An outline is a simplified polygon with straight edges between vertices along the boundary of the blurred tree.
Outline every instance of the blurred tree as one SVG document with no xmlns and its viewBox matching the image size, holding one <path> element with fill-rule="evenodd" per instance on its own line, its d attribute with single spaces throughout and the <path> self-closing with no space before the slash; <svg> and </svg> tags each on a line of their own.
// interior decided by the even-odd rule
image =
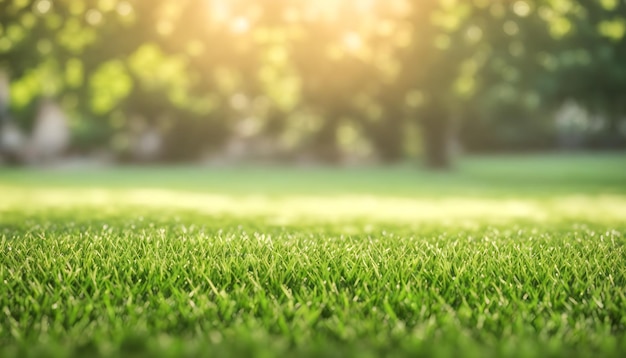
<svg viewBox="0 0 626 358">
<path fill-rule="evenodd" d="M 545 91 L 552 85 L 545 80 L 551 78 L 551 72 L 542 66 L 543 57 L 555 50 L 554 41 L 550 36 L 549 25 L 540 15 L 541 3 L 520 0 L 506 3 L 493 2 L 474 7 L 471 20 L 465 34 L 467 41 L 475 42 L 477 46 L 472 59 L 472 66 L 475 79 L 471 102 L 466 109 L 468 120 L 463 125 L 467 131 L 465 140 L 470 149 L 489 150 L 520 150 L 525 147 L 546 148 L 546 133 L 551 125 L 546 119 L 545 110 L 549 101 Z"/>
<path fill-rule="evenodd" d="M 473 53 L 473 47 L 464 40 L 465 23 L 471 16 L 472 6 L 469 2 L 450 0 L 429 0 L 425 1 L 412 1 L 405 15 L 396 20 L 400 27 L 406 28 L 405 32 L 399 32 L 396 41 L 401 48 L 396 55 L 400 65 L 400 72 L 392 88 L 395 98 L 404 99 L 408 115 L 419 120 L 423 138 L 425 160 L 427 167 L 444 169 L 450 166 L 451 134 L 452 121 L 461 110 L 460 106 L 464 96 L 468 96 L 472 89 L 474 78 L 469 74 L 462 73 L 467 61 Z M 386 101 L 388 114 L 402 105 L 398 101 Z M 466 80 L 466 83 L 456 84 L 460 80 Z"/>
<path fill-rule="evenodd" d="M 553 11 L 571 24 L 571 29 L 558 38 L 554 45 L 557 65 L 552 78 L 558 83 L 552 86 L 549 93 L 553 101 L 562 103 L 570 99 L 582 104 L 595 118 L 595 122 L 584 125 L 600 139 L 595 145 L 609 147 L 626 146 L 626 134 L 622 127 L 626 113 L 626 2 L 615 0 L 592 1 L 588 0 L 580 0 L 568 7 L 555 7 Z"/>
<path fill-rule="evenodd" d="M 602 121 L 596 134 L 600 143 L 619 142 L 620 122 L 626 111 L 626 3 L 618 0 L 516 0 L 512 1 L 464 0 L 391 0 L 329 1 L 279 0 L 262 3 L 245 0 L 101 0 L 93 3 L 79 0 L 0 0 L 0 66 L 8 68 L 11 78 L 11 111 L 26 130 L 31 126 L 39 97 L 54 97 L 70 113 L 75 149 L 86 152 L 95 147 L 109 146 L 127 156 L 136 131 L 158 133 L 163 139 L 163 160 L 197 159 L 209 151 L 227 147 L 233 138 L 244 140 L 263 138 L 281 152 L 305 152 L 325 161 L 340 162 L 348 151 L 373 152 L 385 163 L 406 157 L 409 129 L 419 125 L 426 165 L 433 168 L 448 168 L 454 126 L 470 129 L 463 134 L 470 148 L 514 148 L 555 146 L 555 127 L 549 118 L 565 102 L 573 99 Z"/>
<path fill-rule="evenodd" d="M 482 44 L 488 49 L 488 55 L 477 73 L 479 85 L 473 103 L 476 120 L 470 127 L 474 134 L 465 136 L 473 149 L 481 148 L 485 150 L 504 149 L 512 150 L 553 148 L 556 143 L 554 113 L 571 100 L 577 101 L 592 112 L 607 119 L 606 131 L 600 142 L 606 146 L 616 142 L 618 121 L 623 115 L 624 91 L 626 87 L 624 80 L 624 35 L 622 29 L 624 9 L 624 3 L 619 1 L 533 1 L 519 0 L 505 4 L 492 3 L 480 10 L 478 6 L 474 8 L 473 22 L 480 21 L 483 37 Z M 583 126 L 594 127 L 592 123 Z"/>
</svg>

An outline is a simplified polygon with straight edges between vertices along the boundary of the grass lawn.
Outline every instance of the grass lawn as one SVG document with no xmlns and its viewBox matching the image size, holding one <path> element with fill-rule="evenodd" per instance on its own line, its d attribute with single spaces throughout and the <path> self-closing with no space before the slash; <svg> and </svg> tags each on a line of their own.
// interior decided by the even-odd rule
<svg viewBox="0 0 626 358">
<path fill-rule="evenodd" d="M 452 173 L 430 173 L 408 166 L 381 168 L 292 168 L 268 167 L 200 168 L 126 167 L 111 169 L 0 169 L 0 357 L 78 356 L 235 357 L 255 356 L 456 357 L 621 357 L 626 355 L 626 155 L 569 156 L 468 158 Z"/>
</svg>

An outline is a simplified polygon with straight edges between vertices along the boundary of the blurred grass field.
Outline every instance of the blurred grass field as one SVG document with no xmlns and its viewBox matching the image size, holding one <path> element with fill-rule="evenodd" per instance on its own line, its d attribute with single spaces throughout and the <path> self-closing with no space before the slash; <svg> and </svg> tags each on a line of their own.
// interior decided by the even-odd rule
<svg viewBox="0 0 626 358">
<path fill-rule="evenodd" d="M 299 168 L 258 166 L 228 167 L 127 167 L 80 169 L 5 169 L 0 171 L 1 210 L 42 210 L 48 208 L 91 206 L 97 211 L 134 207 L 164 210 L 191 210 L 213 215 L 221 214 L 239 217 L 260 217 L 285 222 L 296 220 L 318 221 L 364 219 L 374 222 L 457 222 L 476 219 L 493 222 L 511 219 L 548 220 L 566 219 L 612 221 L 626 220 L 626 156 L 615 154 L 596 155 L 509 156 L 467 158 L 453 172 L 433 172 L 410 166 L 340 168 L 314 167 Z"/>
<path fill-rule="evenodd" d="M 59 169 L 0 169 L 0 185 L 30 188 L 104 188 L 111 189 L 134 188 L 153 188 L 240 195 L 261 194 L 278 196 L 293 195 L 374 194 L 372 195 L 433 197 L 440 196 L 519 196 L 523 195 L 546 196 L 565 194 L 626 194 L 626 155 L 619 153 L 609 154 L 568 154 L 471 157 L 462 159 L 451 172 L 435 172 L 424 170 L 414 164 L 409 164 L 381 167 L 325 167 L 241 166 L 207 167 L 186 166 L 150 167 L 79 168 Z"/>
<path fill-rule="evenodd" d="M 452 173 L 433 173 L 407 166 L 381 168 L 185 167 L 126 167 L 106 169 L 0 169 L 0 357 L 27 356 L 342 356 L 619 357 L 626 353 L 626 155 L 466 158 Z"/>
</svg>

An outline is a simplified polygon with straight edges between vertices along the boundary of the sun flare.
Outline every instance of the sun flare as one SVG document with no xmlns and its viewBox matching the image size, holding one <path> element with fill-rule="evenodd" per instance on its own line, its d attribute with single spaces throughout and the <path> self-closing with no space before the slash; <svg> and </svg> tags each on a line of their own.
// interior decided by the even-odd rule
<svg viewBox="0 0 626 358">
<path fill-rule="evenodd" d="M 261 14 L 270 14 L 274 17 L 288 23 L 303 21 L 317 21 L 335 23 L 353 23 L 380 17 L 384 14 L 400 14 L 406 12 L 409 6 L 406 0 L 321 0 L 311 1 L 307 0 L 275 1 L 270 4 L 262 1 L 244 0 L 227 1 L 223 0 L 206 0 L 206 10 L 211 20 L 227 24 L 232 28 L 242 29 L 242 19 L 246 19 L 248 27 L 254 25 L 254 20 L 259 18 Z"/>
</svg>

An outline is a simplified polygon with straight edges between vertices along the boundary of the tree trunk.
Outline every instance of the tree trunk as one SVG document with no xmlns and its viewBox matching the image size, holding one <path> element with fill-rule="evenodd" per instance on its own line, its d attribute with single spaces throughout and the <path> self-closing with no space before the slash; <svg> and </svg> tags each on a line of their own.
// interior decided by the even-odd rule
<svg viewBox="0 0 626 358">
<path fill-rule="evenodd" d="M 400 106 L 394 106 L 386 112 L 385 121 L 377 126 L 374 139 L 376 148 L 383 163 L 393 163 L 402 159 L 404 150 L 404 141 L 405 137 L 403 131 L 403 113 L 397 109 Z"/>
<path fill-rule="evenodd" d="M 329 116 L 316 136 L 315 151 L 316 156 L 323 162 L 330 164 L 338 164 L 340 161 L 340 151 L 338 147 L 337 134 L 337 129 L 339 120 L 339 116 Z"/>
<path fill-rule="evenodd" d="M 425 163 L 428 168 L 438 170 L 443 170 L 451 168 L 450 137 L 450 128 L 451 120 L 443 104 L 439 102 L 430 103 L 425 109 L 421 121 L 424 147 Z"/>
</svg>

